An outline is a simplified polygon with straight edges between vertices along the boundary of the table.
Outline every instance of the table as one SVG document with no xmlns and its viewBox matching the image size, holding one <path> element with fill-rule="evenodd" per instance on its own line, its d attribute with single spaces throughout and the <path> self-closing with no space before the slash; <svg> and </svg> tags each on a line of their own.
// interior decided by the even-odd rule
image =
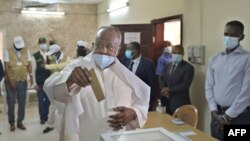
<svg viewBox="0 0 250 141">
<path fill-rule="evenodd" d="M 155 112 L 149 112 L 148 114 L 148 118 L 143 128 L 151 128 L 162 127 L 172 132 L 180 132 L 184 131 L 191 130 L 196 133 L 196 135 L 186 136 L 193 141 L 218 141 L 218 140 L 203 132 L 187 124 L 181 125 L 176 125 L 171 122 L 171 120 L 175 118 L 170 115 L 166 114 L 162 114 Z"/>
</svg>

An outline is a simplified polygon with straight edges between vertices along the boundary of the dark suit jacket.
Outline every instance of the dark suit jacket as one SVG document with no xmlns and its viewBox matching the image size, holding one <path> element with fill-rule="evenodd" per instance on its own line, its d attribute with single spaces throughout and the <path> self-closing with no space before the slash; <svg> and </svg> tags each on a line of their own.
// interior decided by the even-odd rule
<svg viewBox="0 0 250 141">
<path fill-rule="evenodd" d="M 156 89 L 156 82 L 155 69 L 154 65 L 152 61 L 142 56 L 137 69 L 135 74 L 143 81 L 148 85 L 151 87 L 150 102 L 150 108 L 148 109 L 151 109 L 153 105 L 153 101 L 155 97 Z M 130 63 L 130 60 L 128 59 L 124 59 L 124 57 L 121 61 L 122 64 L 128 68 Z"/>
<path fill-rule="evenodd" d="M 175 70 L 173 74 L 172 72 L 172 76 L 170 76 L 170 72 L 172 67 L 172 63 L 169 63 L 164 67 L 163 72 L 160 78 L 160 88 L 164 87 L 164 86 L 169 88 L 170 90 L 169 97 L 167 100 L 166 97 L 163 101 L 163 103 L 165 99 L 166 109 L 169 114 L 173 114 L 176 109 L 183 105 L 190 104 L 189 89 L 190 86 L 192 82 L 194 74 L 194 67 L 184 60 L 182 60 L 178 65 Z"/>
</svg>

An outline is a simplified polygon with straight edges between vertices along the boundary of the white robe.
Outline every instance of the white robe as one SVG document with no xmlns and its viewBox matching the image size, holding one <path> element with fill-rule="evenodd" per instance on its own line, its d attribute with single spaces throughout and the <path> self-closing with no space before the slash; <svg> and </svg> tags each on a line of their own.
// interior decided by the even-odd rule
<svg viewBox="0 0 250 141">
<path fill-rule="evenodd" d="M 80 58 L 69 64 L 60 73 L 56 73 L 47 79 L 44 85 L 44 89 L 48 94 L 52 94 L 53 100 L 59 101 L 65 104 L 64 115 L 59 113 L 59 117 L 63 118 L 60 131 L 61 137 L 61 141 L 100 141 L 100 133 L 109 132 L 113 129 L 108 127 L 107 119 L 109 115 L 114 114 L 112 108 L 119 106 L 131 107 L 137 113 L 137 117 L 138 118 L 126 125 L 125 130 L 130 130 L 142 127 L 145 122 L 146 122 L 148 110 L 150 93 L 150 87 L 147 85 L 120 63 L 118 59 L 116 59 L 114 64 L 104 70 L 100 70 L 95 64 L 93 57 L 93 53 L 91 53 L 84 58 Z M 78 66 L 89 69 L 94 68 L 98 79 L 106 98 L 100 102 L 97 101 L 91 86 L 80 87 L 74 84 L 68 90 L 67 87 L 66 82 L 73 69 Z"/>
</svg>

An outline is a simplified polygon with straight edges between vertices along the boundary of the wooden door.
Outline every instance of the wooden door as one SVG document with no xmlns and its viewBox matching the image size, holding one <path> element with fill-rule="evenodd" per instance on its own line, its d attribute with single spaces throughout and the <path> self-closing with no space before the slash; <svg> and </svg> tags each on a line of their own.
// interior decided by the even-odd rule
<svg viewBox="0 0 250 141">
<path fill-rule="evenodd" d="M 152 35 L 154 40 L 153 45 L 155 49 L 155 56 L 154 60 L 157 61 L 157 58 L 163 53 L 164 45 L 163 47 L 164 37 L 164 23 L 169 21 L 176 20 L 180 20 L 181 26 L 181 30 L 179 31 L 181 31 L 180 35 L 181 35 L 180 39 L 181 43 L 179 44 L 182 44 L 182 15 L 174 15 L 176 16 L 172 16 L 158 19 L 151 20 L 152 27 L 153 31 L 153 34 Z"/>
</svg>

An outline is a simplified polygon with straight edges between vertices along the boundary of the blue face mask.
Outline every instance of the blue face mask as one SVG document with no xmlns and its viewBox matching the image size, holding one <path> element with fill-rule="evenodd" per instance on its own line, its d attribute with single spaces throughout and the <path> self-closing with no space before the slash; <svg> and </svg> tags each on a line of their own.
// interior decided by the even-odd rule
<svg viewBox="0 0 250 141">
<path fill-rule="evenodd" d="M 239 43 L 239 38 L 235 37 L 224 36 L 223 41 L 224 39 L 224 44 L 225 48 L 230 49 L 232 49 L 236 47 Z"/>
<path fill-rule="evenodd" d="M 177 64 L 181 62 L 183 58 L 183 56 L 179 54 L 172 54 L 172 60 L 174 64 Z"/>
<path fill-rule="evenodd" d="M 126 50 L 125 53 L 126 58 L 131 59 L 132 59 L 133 55 L 132 57 L 132 51 L 130 50 Z"/>
<path fill-rule="evenodd" d="M 115 57 L 106 55 L 98 54 L 94 54 L 94 60 L 97 66 L 102 70 L 106 68 L 112 64 L 115 60 Z"/>
</svg>

